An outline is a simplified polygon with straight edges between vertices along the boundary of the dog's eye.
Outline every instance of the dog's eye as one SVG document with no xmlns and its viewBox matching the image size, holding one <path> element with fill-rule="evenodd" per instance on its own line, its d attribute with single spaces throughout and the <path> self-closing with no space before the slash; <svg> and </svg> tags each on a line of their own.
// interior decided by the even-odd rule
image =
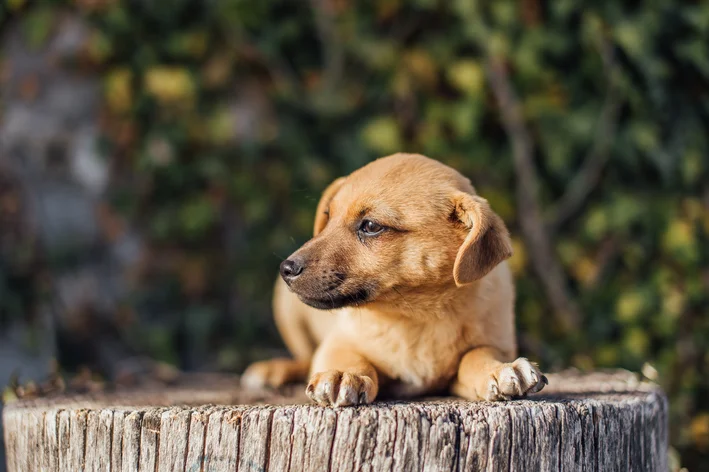
<svg viewBox="0 0 709 472">
<path fill-rule="evenodd" d="M 364 220 L 361 225 L 360 229 L 362 233 L 368 236 L 373 236 L 378 234 L 382 232 L 385 228 L 381 225 L 370 220 Z"/>
</svg>

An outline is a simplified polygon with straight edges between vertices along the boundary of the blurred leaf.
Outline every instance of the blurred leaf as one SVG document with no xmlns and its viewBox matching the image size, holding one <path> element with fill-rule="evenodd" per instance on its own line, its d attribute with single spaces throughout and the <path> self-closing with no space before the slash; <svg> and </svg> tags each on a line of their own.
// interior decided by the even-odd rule
<svg viewBox="0 0 709 472">
<path fill-rule="evenodd" d="M 194 98 L 195 88 L 193 81 L 189 73 L 186 69 L 178 67 L 158 66 L 148 70 L 145 76 L 144 80 L 146 91 L 155 97 L 160 101 L 166 103 L 182 101 L 190 101 Z"/>
<path fill-rule="evenodd" d="M 216 210 L 208 199 L 204 198 L 199 198 L 188 203 L 181 209 L 180 220 L 182 228 L 188 237 L 197 237 L 201 236 L 214 224 L 217 215 Z"/>
<path fill-rule="evenodd" d="M 698 447 L 702 451 L 709 451 L 709 413 L 703 413 L 694 418 L 691 423 L 690 428 L 692 440 Z"/>
<path fill-rule="evenodd" d="M 447 72 L 449 81 L 459 90 L 474 98 L 480 96 L 484 89 L 485 79 L 483 68 L 479 63 L 473 60 L 461 60 L 451 65 Z"/>
<path fill-rule="evenodd" d="M 616 306 L 616 315 L 618 320 L 627 324 L 637 321 L 641 313 L 645 310 L 648 305 L 646 295 L 639 291 L 629 291 L 622 294 L 618 299 Z"/>
<path fill-rule="evenodd" d="M 615 27 L 615 36 L 619 44 L 625 50 L 627 54 L 633 57 L 641 57 L 644 53 L 644 44 L 645 46 L 644 36 L 638 25 L 630 21 L 626 21 Z"/>
<path fill-rule="evenodd" d="M 18 400 L 18 398 L 13 388 L 8 386 L 3 389 L 2 394 L 2 404 L 4 405 L 8 405 Z"/>
<path fill-rule="evenodd" d="M 208 39 L 207 32 L 202 30 L 189 31 L 191 32 L 181 33 L 169 39 L 167 46 L 169 51 L 175 55 L 183 55 L 195 58 L 201 57 L 206 51 L 208 44 Z"/>
<path fill-rule="evenodd" d="M 434 87 L 437 83 L 437 66 L 434 60 L 428 52 L 422 49 L 417 49 L 406 52 L 403 57 L 403 63 L 416 82 L 426 87 Z"/>
<path fill-rule="evenodd" d="M 663 313 L 666 313 L 671 316 L 673 320 L 676 320 L 684 310 L 686 305 L 686 294 L 677 288 L 674 288 L 663 294 L 662 305 Z"/>
<path fill-rule="evenodd" d="M 641 359 L 646 358 L 649 345 L 649 340 L 646 332 L 643 328 L 632 327 L 626 334 L 623 342 L 625 349 L 631 353 L 636 358 Z"/>
<path fill-rule="evenodd" d="M 613 366 L 618 364 L 619 356 L 618 350 L 616 346 L 612 344 L 604 345 L 598 347 L 597 351 L 595 356 L 598 364 L 605 367 Z"/>
<path fill-rule="evenodd" d="M 108 73 L 105 79 L 105 95 L 108 106 L 115 113 L 123 113 L 131 109 L 133 99 L 132 82 L 133 75 L 131 71 L 125 68 L 119 68 L 113 70 Z"/>
<path fill-rule="evenodd" d="M 602 236 L 606 233 L 608 226 L 608 217 L 604 208 L 600 207 L 596 207 L 589 212 L 584 225 L 585 231 L 593 240 L 600 240 Z"/>
<path fill-rule="evenodd" d="M 644 205 L 640 200 L 628 195 L 621 194 L 615 197 L 610 208 L 609 222 L 612 229 L 620 232 L 629 228 L 629 226 L 642 216 L 644 212 Z"/>
<path fill-rule="evenodd" d="M 698 38 L 692 40 L 686 41 L 677 45 L 676 48 L 679 56 L 686 59 L 692 63 L 701 71 L 704 76 L 709 77 L 709 60 L 708 56 L 709 52 L 706 41 L 703 41 Z"/>
<path fill-rule="evenodd" d="M 221 54 L 213 57 L 206 63 L 202 69 L 203 84 L 209 88 L 220 87 L 226 84 L 231 75 L 232 61 L 231 57 L 227 54 Z"/>
<path fill-rule="evenodd" d="M 360 60 L 364 61 L 375 70 L 384 71 L 393 67 L 397 59 L 397 45 L 391 42 L 369 38 L 359 38 L 358 42 L 353 45 Z"/>
<path fill-rule="evenodd" d="M 498 0 L 490 4 L 492 14 L 496 22 L 501 25 L 509 27 L 513 25 L 516 18 L 518 18 L 518 3 L 510 0 Z"/>
<path fill-rule="evenodd" d="M 55 18 L 55 12 L 51 7 L 43 6 L 34 9 L 27 13 L 23 22 L 23 29 L 27 40 L 30 46 L 35 49 L 41 47 L 47 40 L 52 30 Z M 16 5 L 18 9 L 22 3 Z M 13 4 L 17 1 L 13 0 Z"/>
<path fill-rule="evenodd" d="M 701 177 L 702 172 L 706 169 L 705 162 L 700 153 L 695 150 L 690 150 L 682 160 L 682 172 L 685 183 L 689 185 L 698 182 Z"/>
<path fill-rule="evenodd" d="M 149 159 L 154 166 L 165 166 L 173 163 L 175 151 L 174 150 L 171 142 L 164 137 L 156 137 L 158 136 L 149 138 L 146 151 Z"/>
<path fill-rule="evenodd" d="M 685 262 L 696 260 L 698 251 L 696 238 L 695 238 L 693 225 L 689 222 L 683 219 L 673 219 L 670 223 L 663 236 L 663 246 L 665 250 L 674 256 Z"/>
<path fill-rule="evenodd" d="M 26 3 L 26 0 L 6 0 L 6 4 L 9 10 L 14 11 L 20 10 Z"/>
<path fill-rule="evenodd" d="M 206 129 L 209 134 L 209 138 L 212 143 L 223 144 L 229 142 L 233 137 L 235 126 L 232 115 L 229 109 L 225 108 L 219 108 L 209 117 L 209 121 Z"/>
<path fill-rule="evenodd" d="M 577 280 L 582 284 L 589 287 L 597 277 L 599 268 L 594 259 L 587 257 L 583 257 L 572 263 L 572 272 Z"/>
<path fill-rule="evenodd" d="M 387 154 L 396 152 L 402 150 L 402 140 L 397 122 L 394 118 L 388 117 L 378 117 L 366 124 L 363 130 L 362 138 L 370 148 L 382 154 Z"/>
<path fill-rule="evenodd" d="M 524 244 L 517 238 L 513 238 L 512 241 L 513 254 L 512 255 L 508 262 L 512 271 L 515 276 L 521 275 L 524 271 L 527 263 L 527 259 L 526 250 Z"/>
<path fill-rule="evenodd" d="M 109 38 L 100 31 L 95 30 L 90 33 L 89 38 L 84 46 L 89 59 L 96 63 L 101 64 L 107 61 L 114 52 L 114 48 Z"/>
</svg>

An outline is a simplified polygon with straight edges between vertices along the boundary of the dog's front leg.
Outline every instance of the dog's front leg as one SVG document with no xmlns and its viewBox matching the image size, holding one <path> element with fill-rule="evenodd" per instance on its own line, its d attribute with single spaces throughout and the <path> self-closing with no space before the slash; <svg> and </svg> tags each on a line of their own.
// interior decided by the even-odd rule
<svg viewBox="0 0 709 472">
<path fill-rule="evenodd" d="M 525 358 L 519 358 L 509 364 L 503 361 L 507 359 L 500 350 L 490 347 L 478 347 L 467 352 L 462 358 L 456 379 L 451 389 L 455 395 L 471 400 L 481 400 L 496 401 L 522 397 L 539 391 L 548 383 L 546 377 L 541 373 L 536 365 L 530 362 Z"/>
<path fill-rule="evenodd" d="M 310 364 L 307 360 L 280 358 L 252 363 L 246 370 L 241 377 L 241 384 L 246 387 L 251 388 L 257 388 L 270 387 L 277 388 L 291 382 L 303 382 L 307 377 Z"/>
<path fill-rule="evenodd" d="M 323 406 L 347 406 L 372 403 L 378 392 L 378 375 L 372 364 L 363 356 L 356 351 L 352 345 L 335 335 L 331 335 L 320 345 L 315 354 L 311 369 L 312 374 L 306 390 L 307 395 L 314 401 Z"/>
</svg>

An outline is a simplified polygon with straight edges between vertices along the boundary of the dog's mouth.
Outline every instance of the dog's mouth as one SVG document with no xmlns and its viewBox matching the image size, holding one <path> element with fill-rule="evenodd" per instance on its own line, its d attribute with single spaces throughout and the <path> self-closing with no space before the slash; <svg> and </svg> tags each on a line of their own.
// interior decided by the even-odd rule
<svg viewBox="0 0 709 472">
<path fill-rule="evenodd" d="M 333 293 L 326 293 L 326 297 L 311 297 L 298 294 L 299 299 L 306 304 L 317 309 L 329 310 L 341 308 L 349 306 L 358 306 L 368 301 L 370 297 L 370 291 L 365 288 L 363 288 L 349 294 Z"/>
</svg>

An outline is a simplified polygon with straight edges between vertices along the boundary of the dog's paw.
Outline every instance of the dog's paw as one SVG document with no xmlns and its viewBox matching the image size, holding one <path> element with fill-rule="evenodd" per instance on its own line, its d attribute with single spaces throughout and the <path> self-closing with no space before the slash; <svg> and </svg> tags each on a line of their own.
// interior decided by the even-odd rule
<svg viewBox="0 0 709 472">
<path fill-rule="evenodd" d="M 492 401 L 500 401 L 523 397 L 530 393 L 535 393 L 543 389 L 544 386 L 548 384 L 547 378 L 541 373 L 536 364 L 532 363 L 525 358 L 518 358 L 514 362 L 501 365 L 492 375 L 487 385 L 485 400 Z"/>
<path fill-rule="evenodd" d="M 306 389 L 306 394 L 315 402 L 323 406 L 346 406 L 361 405 L 371 403 L 374 399 L 376 393 L 374 383 L 371 377 L 333 370 L 317 373 L 312 376 Z"/>
<path fill-rule="evenodd" d="M 258 389 L 266 387 L 270 387 L 277 388 L 282 386 L 290 380 L 293 361 L 288 359 L 271 359 L 273 360 L 262 361 L 251 364 L 241 376 L 241 385 L 246 388 L 253 389 Z"/>
</svg>

